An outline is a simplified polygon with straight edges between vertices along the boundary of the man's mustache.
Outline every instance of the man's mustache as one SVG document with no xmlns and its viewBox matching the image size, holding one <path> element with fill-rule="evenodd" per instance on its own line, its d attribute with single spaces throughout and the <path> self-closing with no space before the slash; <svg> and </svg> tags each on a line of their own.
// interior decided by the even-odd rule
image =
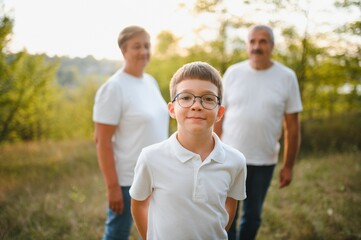
<svg viewBox="0 0 361 240">
<path fill-rule="evenodd" d="M 260 49 L 256 49 L 251 51 L 252 54 L 256 54 L 263 55 L 264 52 Z"/>
</svg>

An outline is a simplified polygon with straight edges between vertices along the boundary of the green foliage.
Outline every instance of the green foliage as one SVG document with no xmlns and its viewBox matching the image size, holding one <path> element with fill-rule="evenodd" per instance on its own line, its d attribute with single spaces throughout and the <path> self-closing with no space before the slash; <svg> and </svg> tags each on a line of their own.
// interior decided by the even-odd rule
<svg viewBox="0 0 361 240">
<path fill-rule="evenodd" d="M 30 56 L 25 52 L 21 52 L 17 54 L 8 56 L 6 60 L 6 66 L 7 70 L 0 80 L 2 83 L 0 102 L 2 106 L 0 110 L 0 141 L 31 140 L 36 140 L 48 137 L 51 126 L 51 119 L 53 114 L 52 107 L 53 106 L 56 87 L 53 83 L 56 69 L 56 65 L 46 63 L 44 57 L 40 55 L 34 56 Z"/>
<path fill-rule="evenodd" d="M 12 31 L 13 25 L 13 20 L 8 17 L 9 16 L 4 16 L 0 15 L 0 47 L 1 53 L 3 53 L 6 49 L 6 47 L 9 41 L 9 35 Z M 4 59 L 2 58 L 2 54 L 1 55 L 1 60 L 3 61 Z"/>
<path fill-rule="evenodd" d="M 148 66 L 146 71 L 150 74 L 157 80 L 164 99 L 166 100 L 164 101 L 170 101 L 169 86 L 170 81 L 173 75 L 182 65 L 186 63 L 186 61 L 184 58 L 177 56 L 172 57 L 174 58 L 170 58 L 166 60 L 166 61 L 161 58 L 153 57 L 149 65 Z"/>
<path fill-rule="evenodd" d="M 197 0 L 195 4 L 195 10 L 196 12 L 200 12 L 204 11 L 211 12 L 211 13 L 216 11 L 216 7 L 223 1 L 221 0 Z"/>
<path fill-rule="evenodd" d="M 335 3 L 336 6 L 339 7 L 347 7 L 345 8 L 349 7 L 354 6 L 360 9 L 361 11 L 361 2 L 358 0 L 337 0 Z"/>
<path fill-rule="evenodd" d="M 98 83 L 99 79 L 94 76 L 88 76 L 85 82 L 77 88 L 64 87 L 60 93 L 57 99 L 54 107 L 57 111 L 57 115 L 53 120 L 53 126 L 50 139 L 92 139 L 94 127 L 93 129 L 92 113 L 95 93 L 100 84 Z"/>
<path fill-rule="evenodd" d="M 158 34 L 157 39 L 157 43 L 156 50 L 154 56 L 158 58 L 161 58 L 166 59 L 176 55 L 178 47 L 179 38 L 178 38 L 168 31 L 163 31 Z"/>
<path fill-rule="evenodd" d="M 171 101 L 170 97 L 169 84 L 172 77 L 175 72 L 183 65 L 188 62 L 183 57 L 179 56 L 175 56 L 171 57 L 166 60 L 161 56 L 161 57 L 154 56 L 148 66 L 146 71 L 150 74 L 157 80 L 163 97 L 167 103 Z M 176 123 L 174 119 L 170 119 L 169 133 L 172 133 L 176 131 Z"/>
<path fill-rule="evenodd" d="M 328 118 L 303 120 L 302 125 L 302 134 L 301 153 L 334 152 L 356 150 L 361 150 L 361 112 L 353 114 L 342 114 Z"/>
<path fill-rule="evenodd" d="M 6 49 L 12 30 L 13 22 L 8 16 L 0 17 L 0 106 L 0 142 L 7 142 L 49 139 L 78 138 L 91 138 L 93 130 L 92 115 L 92 108 L 95 92 L 104 79 L 114 72 L 120 63 L 105 60 L 99 61 L 90 56 L 84 59 L 77 58 L 73 59 L 65 57 L 54 57 L 50 58 L 44 55 L 30 55 L 25 51 L 14 54 L 6 54 Z"/>
<path fill-rule="evenodd" d="M 6 49 L 11 32 L 13 22 L 7 16 L 0 17 L 0 94 L 0 142 L 6 141 L 27 140 L 37 140 L 49 137 L 51 125 L 51 120 L 54 113 L 52 107 L 57 86 L 53 85 L 56 68 L 56 64 L 50 64 L 45 62 L 45 57 L 41 55 L 31 56 L 24 51 L 16 54 L 6 54 Z"/>
<path fill-rule="evenodd" d="M 361 21 L 355 21 L 357 22 L 350 23 L 337 29 L 338 32 L 345 33 L 349 33 L 353 35 L 357 35 L 360 36 L 361 34 Z"/>
</svg>

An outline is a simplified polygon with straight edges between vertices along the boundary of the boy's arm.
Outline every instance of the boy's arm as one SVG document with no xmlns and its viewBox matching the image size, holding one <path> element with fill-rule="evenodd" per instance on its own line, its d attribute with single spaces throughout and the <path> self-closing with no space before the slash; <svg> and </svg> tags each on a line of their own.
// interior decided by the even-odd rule
<svg viewBox="0 0 361 240">
<path fill-rule="evenodd" d="M 226 226 L 226 231 L 228 231 L 232 223 L 235 216 L 235 215 L 237 208 L 237 202 L 239 202 L 235 199 L 230 197 L 227 197 L 226 202 L 226 211 L 228 212 L 229 218 L 228 222 Z"/>
<path fill-rule="evenodd" d="M 134 221 L 137 229 L 139 233 L 143 240 L 146 240 L 147 235 L 148 217 L 148 209 L 150 198 L 149 196 L 148 198 L 142 201 L 139 201 L 132 198 L 131 201 L 131 210 Z"/>
</svg>

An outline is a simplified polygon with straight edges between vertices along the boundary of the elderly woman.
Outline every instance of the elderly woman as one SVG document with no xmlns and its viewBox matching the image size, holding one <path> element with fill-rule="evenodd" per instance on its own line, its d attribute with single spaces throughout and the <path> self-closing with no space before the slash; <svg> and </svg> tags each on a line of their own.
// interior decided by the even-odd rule
<svg viewBox="0 0 361 240">
<path fill-rule="evenodd" d="M 162 97 L 156 80 L 144 71 L 150 59 L 150 36 L 143 28 L 136 26 L 130 26 L 121 31 L 118 38 L 118 44 L 124 58 L 124 66 L 112 76 L 99 89 L 96 94 L 93 115 L 93 120 L 95 124 L 95 140 L 99 165 L 105 181 L 108 203 L 107 219 L 103 239 L 128 239 L 133 221 L 130 210 L 130 202 L 129 189 L 132 184 L 135 164 L 142 148 L 149 145 L 165 140 L 168 136 L 169 117 L 166 103 Z"/>
</svg>

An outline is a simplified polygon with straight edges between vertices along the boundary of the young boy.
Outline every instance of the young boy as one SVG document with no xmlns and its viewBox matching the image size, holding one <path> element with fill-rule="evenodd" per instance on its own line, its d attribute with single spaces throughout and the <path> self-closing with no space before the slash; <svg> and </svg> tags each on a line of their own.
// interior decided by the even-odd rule
<svg viewBox="0 0 361 240">
<path fill-rule="evenodd" d="M 222 93 L 222 85 L 220 75 L 216 69 L 204 62 L 193 62 L 183 66 L 173 76 L 170 83 L 170 93 L 172 101 L 167 105 L 171 117 L 177 120 L 177 131 L 168 139 L 160 143 L 152 145 L 143 149 L 139 157 L 135 170 L 134 180 L 130 189 L 132 214 L 139 233 L 143 239 L 176 239 L 218 239 L 227 239 L 227 231 L 235 215 L 237 200 L 245 199 L 246 160 L 243 154 L 231 147 L 222 143 L 213 131 L 214 123 L 223 117 L 224 109 L 221 105 Z"/>
</svg>

